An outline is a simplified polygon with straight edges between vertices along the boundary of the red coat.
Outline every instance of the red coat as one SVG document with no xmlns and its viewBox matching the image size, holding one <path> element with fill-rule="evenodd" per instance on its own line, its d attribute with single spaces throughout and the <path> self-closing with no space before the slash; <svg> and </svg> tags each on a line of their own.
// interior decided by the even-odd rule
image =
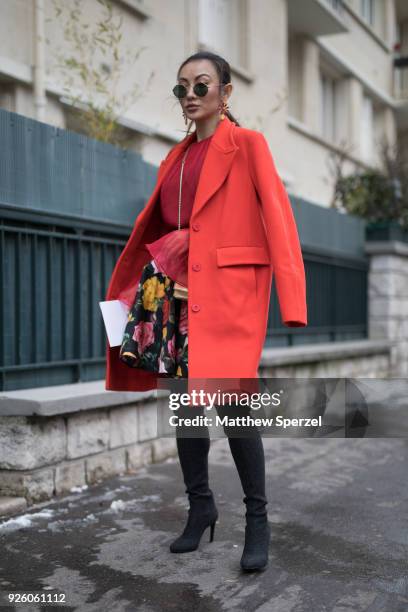
<svg viewBox="0 0 408 612">
<path fill-rule="evenodd" d="M 278 174 L 267 141 L 261 132 L 237 126 L 226 117 L 216 127 L 202 167 L 190 221 L 190 236 L 188 266 L 188 362 L 189 378 L 257 378 L 257 372 L 266 333 L 272 278 L 274 274 L 282 322 L 287 326 L 307 326 L 306 285 L 304 267 L 297 229 L 288 195 Z M 173 147 L 160 165 L 156 185 L 146 205 L 137 218 L 132 233 L 114 268 L 105 299 L 134 298 L 142 268 L 152 258 L 143 246 L 164 234 L 158 196 L 163 177 L 193 139 L 192 133 Z M 107 343 L 106 390 L 139 391 L 157 388 L 157 374 L 129 366 L 118 359 L 119 347 L 110 348 Z"/>
</svg>

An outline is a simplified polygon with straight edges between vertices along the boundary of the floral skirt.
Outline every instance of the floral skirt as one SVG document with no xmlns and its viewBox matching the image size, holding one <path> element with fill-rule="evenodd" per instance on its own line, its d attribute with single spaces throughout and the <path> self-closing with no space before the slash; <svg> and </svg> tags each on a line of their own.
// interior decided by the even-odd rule
<svg viewBox="0 0 408 612">
<path fill-rule="evenodd" d="M 119 356 L 129 367 L 140 368 L 177 377 L 188 377 L 188 319 L 187 300 L 181 300 L 174 297 L 174 281 L 168 276 L 160 272 L 153 259 L 143 267 L 134 302 L 129 312 Z"/>
</svg>

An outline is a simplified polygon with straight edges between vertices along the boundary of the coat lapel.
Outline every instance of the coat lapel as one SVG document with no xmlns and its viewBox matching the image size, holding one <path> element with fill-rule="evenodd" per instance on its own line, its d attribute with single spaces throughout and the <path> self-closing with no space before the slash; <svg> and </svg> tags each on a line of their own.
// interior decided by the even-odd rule
<svg viewBox="0 0 408 612">
<path fill-rule="evenodd" d="M 235 143 L 233 136 L 235 125 L 227 116 L 219 122 L 208 147 L 201 171 L 192 211 L 192 217 L 198 213 L 208 201 L 215 192 L 219 189 L 226 178 L 231 168 L 236 153 L 239 148 Z M 159 174 L 155 189 L 150 201 L 153 209 L 156 196 L 167 173 L 173 165 L 180 159 L 191 142 L 195 140 L 195 131 L 173 147 L 168 157 L 162 163 L 160 167 Z"/>
<path fill-rule="evenodd" d="M 231 168 L 235 156 L 239 148 L 234 142 L 233 135 L 235 124 L 226 117 L 219 122 L 209 145 L 202 167 L 198 184 L 192 212 L 192 217 L 198 214 L 199 212 L 224 182 Z"/>
</svg>

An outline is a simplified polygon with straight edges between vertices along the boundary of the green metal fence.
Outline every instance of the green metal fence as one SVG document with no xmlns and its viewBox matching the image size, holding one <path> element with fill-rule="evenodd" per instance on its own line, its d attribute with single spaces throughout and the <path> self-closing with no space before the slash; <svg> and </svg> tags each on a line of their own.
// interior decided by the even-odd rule
<svg viewBox="0 0 408 612">
<path fill-rule="evenodd" d="M 364 251 L 366 223 L 360 218 L 323 207 L 297 197 L 290 197 L 299 232 L 301 242 L 306 274 L 308 315 L 308 325 L 304 328 L 286 328 L 280 324 L 280 316 L 277 297 L 273 286 L 272 292 L 266 346 L 283 346 L 308 343 L 340 341 L 364 338 L 368 335 L 367 317 L 368 274 L 369 260 Z"/>
<path fill-rule="evenodd" d="M 0 109 L 0 290 L 1 294 L 0 373 L 0 389 L 6 390 L 102 379 L 105 373 L 105 333 L 98 302 L 104 299 L 114 265 L 132 229 L 134 221 L 154 187 L 157 169 L 142 160 L 140 155 L 26 118 Z M 367 260 L 363 253 L 364 225 L 361 220 L 294 198 L 292 203 L 300 234 L 307 276 L 309 325 L 305 328 L 287 328 L 282 325 L 275 290 L 273 286 L 267 345 L 272 346 L 359 338 L 367 336 Z"/>
<path fill-rule="evenodd" d="M 56 221 L 45 215 L 3 209 L 0 230 L 2 307 L 1 314 L 2 327 L 1 342 L 1 390 L 31 387 L 98 379 L 103 375 L 105 342 L 98 303 L 104 296 L 111 271 L 124 243 L 123 236 L 108 233 L 106 227 L 93 221 L 84 221 L 76 226 L 72 219 L 61 216 Z"/>
</svg>

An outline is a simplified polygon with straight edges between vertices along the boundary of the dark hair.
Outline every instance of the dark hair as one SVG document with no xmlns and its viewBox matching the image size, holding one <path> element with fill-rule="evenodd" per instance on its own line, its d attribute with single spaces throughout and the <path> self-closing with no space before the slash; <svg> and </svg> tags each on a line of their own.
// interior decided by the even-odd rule
<svg viewBox="0 0 408 612">
<path fill-rule="evenodd" d="M 207 59 L 212 62 L 217 72 L 221 85 L 227 84 L 231 82 L 231 72 L 229 63 L 221 56 L 209 51 L 200 51 L 190 56 L 182 62 L 177 72 L 177 77 L 178 77 L 183 66 L 189 62 L 195 60 Z M 234 122 L 237 126 L 241 126 L 228 109 L 225 114 L 227 115 L 230 120 Z M 191 120 L 186 135 L 189 133 L 193 120 Z"/>
</svg>

